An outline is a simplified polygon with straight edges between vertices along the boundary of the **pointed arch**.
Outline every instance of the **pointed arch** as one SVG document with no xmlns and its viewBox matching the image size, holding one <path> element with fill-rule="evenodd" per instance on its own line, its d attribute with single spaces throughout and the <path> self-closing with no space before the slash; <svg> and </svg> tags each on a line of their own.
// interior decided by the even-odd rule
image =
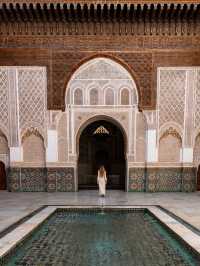
<svg viewBox="0 0 200 266">
<path fill-rule="evenodd" d="M 28 128 L 24 133 L 22 137 L 22 141 L 23 153 L 24 162 L 29 164 L 33 166 L 45 166 L 45 151 L 44 140 L 42 136 L 39 131 L 35 128 Z"/>
<path fill-rule="evenodd" d="M 180 162 L 181 158 L 182 139 L 181 136 L 177 130 L 177 129 L 172 126 L 170 126 L 164 130 L 162 130 L 162 134 L 160 135 L 159 142 L 159 150 L 158 157 L 160 162 L 168 162 L 173 163 Z"/>
</svg>

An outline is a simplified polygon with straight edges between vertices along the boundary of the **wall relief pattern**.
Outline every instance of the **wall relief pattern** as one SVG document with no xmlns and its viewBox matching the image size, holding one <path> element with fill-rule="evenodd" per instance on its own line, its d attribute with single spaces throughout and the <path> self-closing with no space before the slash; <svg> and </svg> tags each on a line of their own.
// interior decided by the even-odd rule
<svg viewBox="0 0 200 266">
<path fill-rule="evenodd" d="M 81 131 L 87 124 L 97 119 L 107 119 L 119 125 L 127 138 L 127 162 L 128 187 L 130 191 L 193 191 L 195 187 L 195 170 L 191 167 L 182 169 L 182 165 L 176 166 L 182 161 L 181 152 L 184 147 L 185 127 L 191 125 L 191 131 L 198 131 L 200 120 L 199 116 L 200 96 L 199 88 L 200 76 L 199 68 L 176 67 L 159 68 L 158 73 L 158 97 L 157 110 L 150 112 L 146 116 L 138 110 L 138 97 L 136 85 L 128 71 L 116 62 L 106 58 L 96 58 L 82 65 L 72 77 L 67 86 L 65 99 L 66 107 L 64 112 L 52 110 L 47 111 L 46 100 L 46 68 L 18 67 L 14 68 L 18 79 L 16 86 L 19 92 L 19 128 L 22 138 L 22 144 L 34 131 L 37 138 L 40 134 L 44 138 L 47 130 L 54 130 L 57 135 L 58 160 L 49 165 L 45 157 L 45 145 L 42 153 L 44 158 L 43 165 L 37 166 L 45 171 L 35 172 L 36 165 L 30 165 L 30 170 L 23 170 L 20 174 L 16 168 L 9 176 L 13 179 L 9 182 L 13 190 L 34 191 L 74 191 L 77 185 L 76 172 L 78 153 L 78 138 Z M 146 145 L 147 130 L 156 131 L 158 158 L 153 167 L 149 166 L 147 160 Z M 186 107 L 189 98 L 187 93 L 189 89 L 194 91 L 194 109 L 189 114 Z M 166 150 L 170 143 L 172 150 L 177 150 L 173 159 L 169 156 L 161 157 L 160 153 L 167 154 Z M 194 149 L 194 164 L 199 160 L 199 141 L 197 137 Z M 98 97 L 91 103 L 90 91 L 96 90 Z M 191 124 L 185 123 L 187 115 L 192 120 Z M 4 82 L 0 83 L 0 90 L 8 85 Z M 4 94 L 2 102 L 11 100 Z M 26 159 L 21 164 L 27 169 Z M 127 90 L 124 97 L 122 90 Z M 45 119 L 49 116 L 48 125 Z M 188 79 L 188 72 L 192 73 Z"/>
<path fill-rule="evenodd" d="M 183 126 L 184 120 L 185 93 L 186 81 L 186 70 L 172 69 L 170 70 L 164 68 L 160 70 L 159 75 L 159 90 L 158 95 L 159 95 L 158 99 L 159 119 L 159 125 L 160 127 L 165 123 L 172 121 L 177 123 L 181 126 Z"/>
<path fill-rule="evenodd" d="M 200 164 L 200 134 L 199 132 L 198 136 L 196 136 L 194 144 L 193 159 L 196 167 L 198 167 L 198 164 Z"/>
<path fill-rule="evenodd" d="M 98 57 L 99 58 L 92 59 L 79 67 L 73 75 L 66 88 L 66 96 L 65 100 L 66 104 L 66 112 L 68 116 L 69 138 L 69 152 L 75 155 L 78 151 L 78 137 L 77 136 L 81 128 L 91 120 L 98 118 L 116 121 L 122 128 L 125 133 L 126 131 L 127 143 L 127 153 L 130 153 L 133 159 L 134 153 L 134 130 L 131 130 L 132 124 L 135 125 L 135 111 L 137 110 L 138 100 L 138 95 L 136 85 L 130 74 L 123 66 L 108 58 Z M 121 101 L 122 93 L 126 89 L 126 101 Z M 77 94 L 77 90 L 82 91 L 82 93 Z"/>
<path fill-rule="evenodd" d="M 9 100 L 8 96 L 9 88 L 8 89 L 9 84 L 8 73 L 7 69 L 1 69 L 0 67 L 0 129 L 2 129 L 7 136 L 8 138 L 9 134 L 9 111 L 8 104 Z"/>
<path fill-rule="evenodd" d="M 45 132 L 46 118 L 46 73 L 45 68 L 40 68 L 37 67 L 33 68 L 18 68 L 18 78 L 19 100 L 19 118 L 21 133 L 25 129 L 31 126 L 34 126 L 39 129 L 39 130 L 44 138 L 46 134 Z"/>
<path fill-rule="evenodd" d="M 199 129 L 200 131 L 200 70 L 197 70 L 196 73 L 196 79 L 195 94 L 195 129 Z"/>
<path fill-rule="evenodd" d="M 67 104 L 84 105 L 119 105 L 123 104 L 128 105 L 138 105 L 138 98 L 136 85 L 132 78 L 126 69 L 119 64 L 112 60 L 104 57 L 90 60 L 81 66 L 74 74 L 68 84 L 66 91 L 66 97 L 65 101 Z M 125 91 L 123 90 L 126 89 L 126 96 L 129 100 L 126 99 L 124 104 L 124 96 L 121 102 L 121 91 Z"/>
</svg>

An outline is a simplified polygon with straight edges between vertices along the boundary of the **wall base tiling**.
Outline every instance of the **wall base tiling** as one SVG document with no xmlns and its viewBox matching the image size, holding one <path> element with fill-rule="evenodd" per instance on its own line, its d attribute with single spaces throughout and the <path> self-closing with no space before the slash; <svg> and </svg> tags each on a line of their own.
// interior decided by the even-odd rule
<svg viewBox="0 0 200 266">
<path fill-rule="evenodd" d="M 65 192 L 66 191 L 75 191 L 74 174 L 74 168 L 9 168 L 8 185 L 8 190 L 14 192 L 20 191 L 23 192 L 42 192 L 46 191 L 50 192 L 59 191 Z"/>
<path fill-rule="evenodd" d="M 172 192 L 181 191 L 182 177 L 182 169 L 180 168 L 150 168 L 147 170 L 148 174 L 148 191 L 151 192 Z"/>
<path fill-rule="evenodd" d="M 12 191 L 15 192 L 20 191 L 21 187 L 20 176 L 21 168 L 10 168 L 8 171 L 8 175 L 7 182 L 8 180 L 7 188 L 8 186 L 8 191 Z"/>
<path fill-rule="evenodd" d="M 75 191 L 74 172 L 74 168 L 47 168 L 47 191 L 50 192 L 56 192 L 54 191 L 62 192 L 66 192 L 66 191 L 70 192 Z"/>
<path fill-rule="evenodd" d="M 160 168 L 156 167 L 151 167 L 147 168 L 141 167 L 135 168 L 129 168 L 129 191 L 136 192 L 176 192 L 180 191 L 187 192 L 192 192 L 196 190 L 196 168 L 188 167 L 176 168 L 164 167 Z M 66 168 L 62 167 L 46 168 L 24 168 L 16 167 L 9 169 L 8 180 L 8 190 L 13 192 L 22 191 L 27 192 L 40 192 L 44 191 L 53 192 L 71 192 L 75 191 L 75 176 L 73 167 Z"/>
<path fill-rule="evenodd" d="M 146 178 L 145 177 L 146 173 L 145 168 L 129 168 L 129 191 L 134 192 L 144 192 L 145 190 L 145 182 Z"/>
<path fill-rule="evenodd" d="M 196 191 L 197 187 L 197 181 L 196 177 L 197 173 L 197 169 L 195 168 L 183 168 L 182 177 L 182 191 L 187 192 Z"/>
<path fill-rule="evenodd" d="M 21 191 L 28 192 L 36 192 L 34 191 L 41 192 L 46 191 L 46 169 L 44 168 L 21 168 Z"/>
<path fill-rule="evenodd" d="M 192 192 L 196 190 L 196 169 L 191 167 L 185 168 L 187 167 L 181 168 L 166 168 L 145 168 L 130 168 L 129 171 L 129 191 L 133 191 L 162 192 L 176 192 L 180 191 L 187 192 Z"/>
</svg>

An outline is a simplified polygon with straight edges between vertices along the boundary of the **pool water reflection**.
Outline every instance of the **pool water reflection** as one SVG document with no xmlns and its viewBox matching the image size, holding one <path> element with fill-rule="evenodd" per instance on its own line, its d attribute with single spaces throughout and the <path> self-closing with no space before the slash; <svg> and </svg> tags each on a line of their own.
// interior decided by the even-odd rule
<svg viewBox="0 0 200 266">
<path fill-rule="evenodd" d="M 133 265 L 137 266 L 148 265 L 154 266 L 159 265 L 181 266 L 192 265 L 199 265 L 198 260 L 178 241 L 146 210 L 113 210 L 102 212 L 98 210 L 68 210 L 57 210 L 32 236 L 16 249 L 5 265 L 35 265 L 39 266 L 50 265 L 99 266 L 126 266 Z"/>
</svg>

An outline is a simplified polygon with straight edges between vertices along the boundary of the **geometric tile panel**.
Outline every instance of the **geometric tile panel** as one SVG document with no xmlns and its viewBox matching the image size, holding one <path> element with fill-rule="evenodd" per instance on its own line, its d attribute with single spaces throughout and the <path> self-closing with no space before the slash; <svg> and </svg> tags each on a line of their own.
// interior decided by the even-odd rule
<svg viewBox="0 0 200 266">
<path fill-rule="evenodd" d="M 46 117 L 46 73 L 43 68 L 19 68 L 17 74 L 18 72 L 18 77 L 19 99 L 19 119 L 21 132 L 28 127 L 37 127 L 44 137 L 44 133 Z"/>
<path fill-rule="evenodd" d="M 57 191 L 63 192 L 68 191 L 73 191 L 75 190 L 74 177 L 74 169 L 72 168 L 62 168 L 64 169 L 59 169 L 59 171 L 57 171 Z"/>
<path fill-rule="evenodd" d="M 185 192 L 191 192 L 196 191 L 196 184 L 197 186 L 196 181 L 197 183 L 196 176 L 196 170 L 198 169 L 194 168 L 185 168 L 187 167 L 183 168 L 182 177 L 182 191 Z"/>
<path fill-rule="evenodd" d="M 74 172 L 74 168 L 62 168 L 58 167 L 60 168 L 48 168 L 47 171 L 47 181 L 48 187 L 47 185 L 48 192 L 52 192 L 56 191 L 61 192 L 67 192 L 75 191 Z"/>
<path fill-rule="evenodd" d="M 158 100 L 159 116 L 159 126 L 161 127 L 164 123 L 169 122 L 171 121 L 176 122 L 181 126 L 183 126 L 184 122 L 184 112 L 185 96 L 186 74 L 186 70 L 166 70 L 162 69 L 161 71 L 160 69 L 160 95 Z"/>
<path fill-rule="evenodd" d="M 16 192 L 20 191 L 20 168 L 10 168 L 8 172 L 8 191 Z"/>
<path fill-rule="evenodd" d="M 148 180 L 148 191 L 151 192 L 170 192 L 181 191 L 181 168 L 150 168 L 147 170 Z"/>
<path fill-rule="evenodd" d="M 145 185 L 147 192 L 181 192 L 179 191 L 188 192 L 192 192 L 196 190 L 196 168 L 178 168 L 148 168 L 145 174 L 145 168 L 129 168 L 129 191 L 134 192 L 145 191 Z M 145 179 L 146 176 L 146 181 Z"/>
<path fill-rule="evenodd" d="M 144 192 L 145 190 L 145 168 L 130 168 L 129 171 L 129 191 L 134 192 Z"/>
<path fill-rule="evenodd" d="M 36 192 L 40 192 L 44 191 L 53 192 L 57 191 L 64 192 L 70 192 L 75 191 L 74 174 L 74 168 L 10 168 L 8 176 L 9 176 L 8 181 L 8 186 L 10 191 Z"/>
<path fill-rule="evenodd" d="M 56 192 L 56 173 L 57 169 L 55 168 L 47 168 L 47 191 L 50 192 Z"/>
<path fill-rule="evenodd" d="M 6 131 L 6 133 L 8 133 L 9 119 L 8 101 L 9 100 L 8 97 L 9 86 L 8 79 L 8 74 L 7 70 L 3 69 L 0 69 L 0 126 L 2 126 Z"/>
<path fill-rule="evenodd" d="M 21 191 L 26 192 L 39 192 L 46 191 L 46 173 L 44 168 L 22 168 L 21 171 Z"/>
<path fill-rule="evenodd" d="M 180 191 L 187 192 L 192 192 L 196 190 L 196 168 L 189 168 L 148 168 L 146 172 L 144 168 L 129 168 L 129 191 L 134 192 L 144 192 L 146 187 L 146 191 L 151 192 L 163 192 L 161 191 L 170 192 Z M 74 168 L 14 168 L 10 168 L 8 174 L 8 190 L 13 192 L 22 191 L 28 191 L 37 192 L 41 191 L 56 192 L 71 192 L 75 191 L 74 172 Z"/>
</svg>

